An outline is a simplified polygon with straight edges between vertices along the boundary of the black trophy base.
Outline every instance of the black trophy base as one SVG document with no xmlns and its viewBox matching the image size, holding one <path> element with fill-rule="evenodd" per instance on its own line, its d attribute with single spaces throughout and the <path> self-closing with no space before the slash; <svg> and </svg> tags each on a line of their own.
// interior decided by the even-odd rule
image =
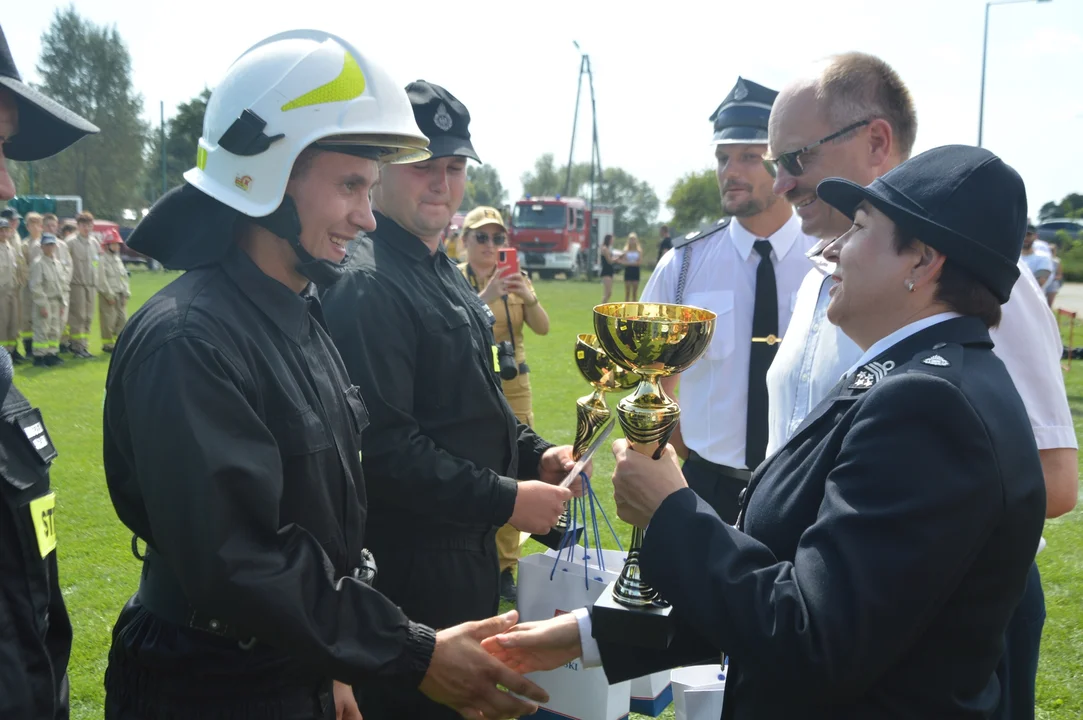
<svg viewBox="0 0 1083 720">
<path fill-rule="evenodd" d="M 630 608 L 619 603 L 613 595 L 616 584 L 616 580 L 607 586 L 593 606 L 591 617 L 593 637 L 604 642 L 611 642 L 658 650 L 667 648 L 672 641 L 675 633 L 674 621 L 671 617 L 672 606 L 661 607 Z"/>
<path fill-rule="evenodd" d="M 534 534 L 530 537 L 548 548 L 553 550 L 557 550 L 561 549 L 566 530 L 554 527 L 549 532 L 544 535 Z M 579 527 L 574 530 L 574 537 L 564 543 L 564 547 L 577 544 L 581 538 L 585 528 Z"/>
</svg>

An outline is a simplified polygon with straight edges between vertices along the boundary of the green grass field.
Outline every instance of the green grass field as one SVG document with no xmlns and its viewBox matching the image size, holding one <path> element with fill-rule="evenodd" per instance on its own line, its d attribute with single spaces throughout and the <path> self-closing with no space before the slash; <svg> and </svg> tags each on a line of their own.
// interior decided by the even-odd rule
<svg viewBox="0 0 1083 720">
<path fill-rule="evenodd" d="M 82 720 L 102 717 L 103 680 L 111 629 L 119 609 L 137 587 L 140 563 L 130 553 L 130 535 L 115 517 L 104 480 L 101 457 L 101 413 L 108 356 L 102 354 L 92 360 L 69 359 L 55 370 L 19 366 L 15 383 L 42 410 L 59 453 L 51 476 L 58 495 L 59 557 L 62 584 L 76 634 L 70 667 L 73 717 Z M 1048 523 L 1045 534 L 1050 546 L 1039 558 L 1048 606 L 1038 690 L 1039 718 L 1063 720 L 1083 718 L 1083 598 L 1083 513 L 1078 509 L 1066 517 Z M 559 281 L 537 282 L 537 291 L 553 321 L 548 337 L 527 337 L 538 431 L 553 442 L 571 443 L 574 432 L 574 400 L 589 390 L 570 361 L 574 334 L 591 330 L 591 307 L 601 299 L 600 285 Z M 175 275 L 133 271 L 131 312 Z M 596 461 L 595 485 L 611 519 L 615 519 L 609 480 L 613 457 L 603 450 Z M 1077 362 L 1067 376 L 1068 392 L 1079 433 L 1083 419 L 1083 362 Z M 525 552 L 540 552 L 540 546 L 530 542 Z M 95 339 L 90 350 L 98 354 L 100 345 Z M 616 300 L 623 296 L 623 289 L 617 284 Z"/>
</svg>

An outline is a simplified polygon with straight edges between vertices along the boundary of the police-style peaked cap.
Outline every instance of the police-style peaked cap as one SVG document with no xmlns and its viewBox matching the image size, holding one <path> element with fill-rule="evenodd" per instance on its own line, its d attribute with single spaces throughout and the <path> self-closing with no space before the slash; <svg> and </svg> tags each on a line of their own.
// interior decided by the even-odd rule
<svg viewBox="0 0 1083 720">
<path fill-rule="evenodd" d="M 771 109 L 778 92 L 738 76 L 736 84 L 722 103 L 709 118 L 713 125 L 714 131 L 713 144 L 730 144 L 767 143 L 768 135 L 768 121 Z"/>
</svg>

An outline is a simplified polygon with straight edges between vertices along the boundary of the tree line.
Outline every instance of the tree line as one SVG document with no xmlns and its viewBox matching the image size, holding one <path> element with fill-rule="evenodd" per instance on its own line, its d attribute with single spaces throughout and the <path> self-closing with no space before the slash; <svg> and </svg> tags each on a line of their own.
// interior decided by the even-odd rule
<svg viewBox="0 0 1083 720">
<path fill-rule="evenodd" d="M 98 25 L 80 16 L 73 5 L 55 11 L 50 25 L 42 37 L 37 67 L 43 92 L 95 123 L 102 131 L 57 156 L 31 164 L 9 163 L 19 194 L 77 195 L 100 217 L 120 220 L 123 209 L 147 207 L 163 194 L 163 141 L 164 145 L 164 187 L 168 189 L 182 183 L 182 173 L 193 165 L 210 91 L 209 87 L 176 107 L 162 129 L 143 120 L 144 97 L 133 87 L 131 55 L 115 26 Z M 649 183 L 616 166 L 595 170 L 593 190 L 594 203 L 614 209 L 615 232 L 620 238 L 634 232 L 645 238 L 657 235 L 660 200 Z M 673 214 L 669 224 L 675 235 L 693 230 L 723 215 L 714 168 L 685 173 L 673 186 L 665 204 Z M 537 196 L 564 194 L 589 198 L 592 192 L 590 163 L 573 163 L 569 177 L 567 166 L 558 166 L 552 153 L 545 153 L 520 178 L 525 194 Z M 494 166 L 469 166 L 462 212 L 479 205 L 503 207 L 510 201 Z M 1072 193 L 1059 203 L 1047 202 L 1039 211 L 1039 221 L 1055 217 L 1083 218 L 1083 195 Z"/>
</svg>

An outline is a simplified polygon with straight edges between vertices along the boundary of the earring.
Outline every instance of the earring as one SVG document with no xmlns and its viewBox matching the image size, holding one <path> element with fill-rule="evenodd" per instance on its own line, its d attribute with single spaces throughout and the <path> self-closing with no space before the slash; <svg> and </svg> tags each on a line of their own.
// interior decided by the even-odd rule
<svg viewBox="0 0 1083 720">
<path fill-rule="evenodd" d="M 907 290 L 910 292 L 913 292 L 915 288 L 915 284 L 912 280 L 908 280 L 906 283 Z"/>
</svg>

